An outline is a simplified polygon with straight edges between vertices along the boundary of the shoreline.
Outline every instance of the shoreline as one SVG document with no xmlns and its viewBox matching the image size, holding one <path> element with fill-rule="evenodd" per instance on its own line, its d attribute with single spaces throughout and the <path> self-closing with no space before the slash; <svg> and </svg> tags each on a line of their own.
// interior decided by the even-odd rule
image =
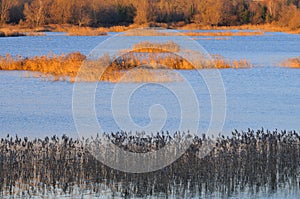
<svg viewBox="0 0 300 199">
<path fill-rule="evenodd" d="M 100 27 L 82 27 L 66 24 L 64 25 L 50 24 L 45 26 L 35 27 L 34 28 L 22 25 L 6 25 L 0 27 L 0 37 L 19 36 L 40 36 L 45 35 L 45 32 L 64 32 L 71 36 L 105 36 L 109 32 L 123 32 L 129 30 L 143 28 L 149 28 L 154 27 L 167 29 L 180 30 L 217 30 L 229 30 L 238 30 L 243 31 L 250 30 L 254 30 L 262 32 L 282 32 L 290 34 L 300 34 L 300 28 L 294 30 L 287 27 L 282 27 L 275 25 L 270 24 L 258 25 L 251 25 L 229 26 L 206 26 L 195 24 L 189 24 L 181 26 L 172 25 L 164 24 L 154 24 L 140 25 L 132 24 L 128 26 L 122 26 Z M 196 35 L 187 35 L 190 36 L 198 36 Z M 248 36 L 247 34 L 241 36 Z"/>
</svg>

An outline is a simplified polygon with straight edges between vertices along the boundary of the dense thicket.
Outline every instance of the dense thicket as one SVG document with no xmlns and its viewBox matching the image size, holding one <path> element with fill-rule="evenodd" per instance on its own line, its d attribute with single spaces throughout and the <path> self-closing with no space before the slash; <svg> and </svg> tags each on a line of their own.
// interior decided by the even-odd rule
<svg viewBox="0 0 300 199">
<path fill-rule="evenodd" d="M 275 22 L 282 26 L 288 26 L 292 28 L 300 28 L 300 0 L 188 0 L 184 1 L 180 0 L 119 0 L 112 1 L 108 0 L 10 0 L 0 0 L 0 24 L 10 23 L 15 24 L 25 21 L 28 25 L 35 26 L 50 24 L 70 24 L 82 26 L 99 26 L 126 25 L 134 23 L 139 24 L 155 22 L 160 23 L 178 23 L 183 25 L 192 22 L 204 25 L 229 25 L 258 24 Z"/>
</svg>

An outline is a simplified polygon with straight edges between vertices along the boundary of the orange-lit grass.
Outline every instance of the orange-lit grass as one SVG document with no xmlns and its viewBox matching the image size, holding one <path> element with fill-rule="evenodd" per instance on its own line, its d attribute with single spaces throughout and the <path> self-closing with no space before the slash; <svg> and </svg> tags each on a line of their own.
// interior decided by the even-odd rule
<svg viewBox="0 0 300 199">
<path fill-rule="evenodd" d="M 250 36 L 263 35 L 266 34 L 262 31 L 239 31 L 235 32 L 231 31 L 226 31 L 206 32 L 198 32 L 194 31 L 182 32 L 172 32 L 160 31 L 160 29 L 134 29 L 136 30 L 131 30 L 125 33 L 126 36 L 192 36 L 190 37 L 199 36 L 203 36 L 222 37 L 241 36 Z"/>
<path fill-rule="evenodd" d="M 121 81 L 130 82 L 148 82 L 154 81 L 165 82 L 181 80 L 176 72 L 170 70 L 189 70 L 209 68 L 225 69 L 228 68 L 246 68 L 251 67 L 251 64 L 245 60 L 238 60 L 230 61 L 218 55 L 213 56 L 213 59 L 209 60 L 202 60 L 199 57 L 199 63 L 196 67 L 186 60 L 173 53 L 167 52 L 159 53 L 137 52 L 131 51 L 116 58 L 112 58 L 107 55 L 97 60 L 87 60 L 86 57 L 78 52 L 65 55 L 64 54 L 60 55 L 36 56 L 31 58 L 13 57 L 10 55 L 0 56 L 0 70 L 17 70 L 34 72 L 31 76 L 39 76 L 53 80 L 68 80 L 74 82 L 82 65 L 87 70 L 80 73 L 80 79 L 77 81 L 100 81 L 117 82 Z M 129 76 L 125 74 L 130 71 L 133 73 Z"/>
<path fill-rule="evenodd" d="M 34 29 L 22 28 L 18 26 L 6 26 L 8 27 L 4 27 L 0 28 L 0 37 L 10 37 L 27 36 L 44 36 L 45 34 L 44 32 L 40 32 L 40 29 Z"/>
<path fill-rule="evenodd" d="M 59 55 L 37 56 L 30 58 L 25 58 L 19 57 L 15 58 L 8 54 L 5 56 L 0 56 L 0 70 L 18 70 L 27 71 L 40 72 L 47 75 L 58 76 L 66 76 L 71 77 L 76 76 L 80 66 L 81 66 L 83 60 L 85 60 L 85 56 L 79 53 L 71 53 L 67 55 Z"/>
<path fill-rule="evenodd" d="M 291 68 L 300 68 L 300 57 L 296 57 L 298 58 L 294 58 L 288 59 L 281 64 L 281 66 L 285 66 Z"/>
<path fill-rule="evenodd" d="M 171 52 L 179 52 L 180 50 L 180 46 L 176 43 L 172 41 L 168 41 L 163 43 L 156 43 L 148 41 L 143 41 L 145 42 L 136 43 L 138 44 L 133 45 L 133 51 L 138 52 L 146 52 L 150 53 L 155 52 L 160 52 L 164 51 Z"/>
<path fill-rule="evenodd" d="M 86 27 L 73 27 L 69 29 L 68 30 L 67 32 L 69 36 L 103 36 L 108 35 L 107 32 L 103 31 L 99 29 L 92 28 Z"/>
<path fill-rule="evenodd" d="M 0 37 L 14 37 L 21 36 L 25 36 L 27 35 L 21 32 L 18 32 L 13 30 L 5 29 L 1 29 L 0 32 Z"/>
<path fill-rule="evenodd" d="M 188 36 L 209 36 L 220 37 L 224 36 L 228 37 L 235 36 L 251 36 L 264 35 L 264 32 L 262 31 L 236 31 L 238 32 L 227 31 L 209 32 L 196 32 L 193 31 L 189 32 L 184 32 L 183 35 Z"/>
</svg>

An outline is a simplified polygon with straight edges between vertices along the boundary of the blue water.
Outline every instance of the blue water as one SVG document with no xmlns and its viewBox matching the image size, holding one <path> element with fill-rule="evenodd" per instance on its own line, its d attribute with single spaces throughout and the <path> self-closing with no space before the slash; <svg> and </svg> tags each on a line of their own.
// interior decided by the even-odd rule
<svg viewBox="0 0 300 199">
<path fill-rule="evenodd" d="M 277 67 L 279 62 L 290 57 L 298 56 L 300 52 L 300 36 L 282 33 L 268 33 L 264 36 L 232 37 L 227 40 L 197 40 L 210 54 L 219 54 L 229 59 L 238 59 L 245 58 L 255 65 L 260 67 L 249 69 L 236 70 L 232 69 L 220 70 L 226 93 L 226 117 L 222 133 L 228 134 L 235 129 L 259 128 L 300 130 L 300 70 Z M 8 133 L 24 135 L 32 137 L 66 133 L 73 136 L 77 135 L 72 114 L 72 102 L 73 84 L 66 82 L 57 82 L 45 81 L 38 78 L 27 78 L 23 72 L 10 72 L 0 71 L 0 78 L 0 106 L 1 110 L 0 115 L 0 134 L 4 135 Z M 181 117 L 180 104 L 174 95 L 160 84 L 146 84 L 135 91 L 130 100 L 129 107 L 130 115 L 134 123 L 142 127 L 147 126 L 153 120 L 166 120 L 162 130 L 174 130 L 178 129 Z M 56 54 L 67 53 L 77 51 L 87 54 L 99 43 L 110 36 L 88 37 L 66 36 L 62 34 L 51 34 L 46 36 L 30 37 L 0 38 L 0 54 L 7 54 L 29 56 L 41 55 L 51 53 Z M 115 84 L 100 82 L 97 89 L 95 106 L 99 123 L 104 131 L 114 131 L 122 129 L 116 122 L 112 113 L 111 99 Z M 208 129 L 212 110 L 209 92 L 204 82 L 195 71 L 181 71 L 180 73 L 188 78 L 195 90 L 199 105 L 201 118 L 199 122 L 199 131 L 204 132 Z M 152 106 L 159 104 L 164 108 L 165 114 L 149 115 Z"/>
</svg>

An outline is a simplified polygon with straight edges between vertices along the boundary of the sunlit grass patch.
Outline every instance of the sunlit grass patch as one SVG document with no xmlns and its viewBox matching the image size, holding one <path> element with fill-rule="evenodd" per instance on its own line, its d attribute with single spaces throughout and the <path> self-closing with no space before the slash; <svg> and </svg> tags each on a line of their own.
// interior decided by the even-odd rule
<svg viewBox="0 0 300 199">
<path fill-rule="evenodd" d="M 179 55 L 182 50 L 179 45 L 171 41 L 163 43 L 155 43 L 147 41 L 133 45 L 133 47 L 112 57 L 107 54 L 95 60 L 87 59 L 85 56 L 78 52 L 68 54 L 56 55 L 49 54 L 49 55 L 30 57 L 14 57 L 8 54 L 4 56 L 0 56 L 0 70 L 10 70 L 29 71 L 33 73 L 26 76 L 37 77 L 57 81 L 65 80 L 73 82 L 78 81 L 87 81 L 91 82 L 100 81 L 117 82 L 121 81 L 128 82 L 161 82 L 182 81 L 181 77 L 174 70 L 186 70 L 207 69 L 248 68 L 252 65 L 246 60 L 229 60 L 219 55 L 214 55 L 210 58 L 193 51 L 189 52 L 192 57 L 193 63 Z M 83 71 L 79 70 L 84 67 Z M 131 74 L 129 77 L 127 74 Z"/>
<path fill-rule="evenodd" d="M 67 34 L 70 36 L 103 36 L 108 35 L 108 33 L 99 29 L 92 28 L 86 27 L 73 27 L 67 30 Z"/>
<path fill-rule="evenodd" d="M 288 59 L 279 65 L 291 68 L 300 68 L 300 57 L 295 57 L 297 58 L 292 58 Z"/>
<path fill-rule="evenodd" d="M 266 33 L 263 31 L 258 30 L 256 31 L 229 31 L 231 30 L 225 31 L 209 31 L 211 32 L 204 31 L 206 32 L 200 31 L 189 31 L 185 32 L 173 31 L 167 31 L 163 29 L 149 29 L 145 28 L 147 29 L 138 29 L 130 30 L 126 32 L 125 33 L 126 36 L 188 36 L 192 37 L 199 36 L 203 36 L 222 37 L 243 36 L 258 36 L 263 35 Z"/>
<path fill-rule="evenodd" d="M 138 44 L 133 45 L 133 51 L 138 52 L 150 52 L 148 53 L 155 52 L 160 52 L 164 51 L 171 52 L 179 52 L 180 50 L 180 46 L 176 43 L 172 41 L 170 41 L 162 43 L 158 43 L 147 41 L 143 41 L 145 42 L 136 43 Z"/>
</svg>

